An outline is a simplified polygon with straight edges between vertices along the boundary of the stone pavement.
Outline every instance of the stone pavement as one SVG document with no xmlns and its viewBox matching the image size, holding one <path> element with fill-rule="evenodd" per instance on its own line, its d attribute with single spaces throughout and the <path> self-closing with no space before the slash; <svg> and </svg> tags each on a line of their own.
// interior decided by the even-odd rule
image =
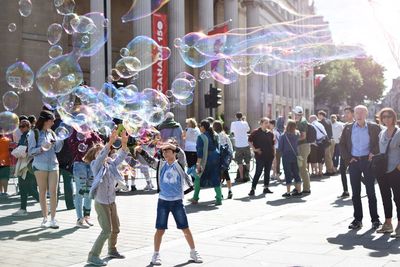
<svg viewBox="0 0 400 267">
<path fill-rule="evenodd" d="M 346 228 L 352 219 L 352 208 L 351 199 L 338 199 L 337 195 L 341 194 L 341 184 L 339 176 L 329 178 L 312 180 L 312 194 L 303 198 L 291 199 L 281 199 L 286 187 L 274 181 L 270 185 L 274 194 L 262 195 L 261 183 L 256 191 L 256 196 L 251 198 L 247 196 L 250 187 L 250 183 L 234 186 L 233 190 L 234 196 L 232 200 L 224 200 L 222 206 L 214 206 L 214 193 L 212 189 L 203 189 L 200 194 L 201 199 L 199 205 L 187 205 L 187 209 L 190 227 L 193 233 L 197 248 L 204 260 L 204 264 L 189 263 L 189 249 L 181 232 L 176 229 L 172 216 L 161 247 L 162 266 L 301 266 L 400 266 L 400 240 L 396 240 L 387 235 L 376 234 L 370 228 L 367 197 L 363 197 L 364 213 L 364 227 L 359 231 L 350 231 Z M 57 217 L 61 228 L 57 230 L 38 228 L 41 221 L 39 205 L 31 199 L 28 207 L 29 217 L 12 217 L 11 213 L 19 207 L 19 198 L 14 196 L 6 200 L 1 200 L 0 209 L 0 266 L 84 266 L 87 254 L 101 229 L 97 224 L 90 229 L 75 229 L 75 211 L 66 211 L 64 201 L 60 201 Z M 153 250 L 153 238 L 156 213 L 157 194 L 139 191 L 133 194 L 125 194 L 117 197 L 117 204 L 121 225 L 117 248 L 126 256 L 125 260 L 110 260 L 108 266 L 148 266 Z M 383 210 L 378 187 L 376 185 L 379 213 L 382 219 Z M 138 188 L 144 187 L 143 180 L 138 180 Z M 227 195 L 227 189 L 223 187 L 223 193 Z M 93 220 L 97 216 L 94 211 Z M 103 253 L 107 252 L 105 247 Z"/>
</svg>

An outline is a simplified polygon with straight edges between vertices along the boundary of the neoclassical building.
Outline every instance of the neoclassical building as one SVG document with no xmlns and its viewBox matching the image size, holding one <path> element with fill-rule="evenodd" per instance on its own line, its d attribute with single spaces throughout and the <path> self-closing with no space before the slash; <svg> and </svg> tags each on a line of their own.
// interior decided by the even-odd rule
<svg viewBox="0 0 400 267">
<path fill-rule="evenodd" d="M 198 31 L 209 32 L 216 25 L 227 22 L 229 29 L 254 27 L 293 19 L 293 16 L 272 2 L 263 0 L 172 0 L 157 12 L 161 15 L 161 22 L 155 21 L 160 17 L 150 16 L 132 22 L 122 23 L 121 18 L 128 10 L 127 0 L 76 0 L 76 14 L 84 14 L 90 12 L 103 12 L 110 20 L 110 33 L 109 40 L 103 49 L 93 57 L 80 59 L 85 79 L 91 86 L 100 87 L 120 57 L 120 49 L 127 45 L 129 41 L 138 35 L 145 35 L 153 38 L 159 38 L 172 49 L 171 56 L 162 69 L 163 87 L 168 88 L 178 73 L 186 71 L 198 77 L 202 69 L 192 69 L 185 65 L 173 44 L 175 38 L 184 36 L 187 32 Z M 237 110 L 243 112 L 251 125 L 255 127 L 259 118 L 263 116 L 275 117 L 288 114 L 294 106 L 301 105 L 308 116 L 313 111 L 314 87 L 313 83 L 314 77 L 312 70 L 301 72 L 287 72 L 268 77 L 257 75 L 241 76 L 237 82 L 230 85 L 217 84 L 211 79 L 205 79 L 198 83 L 193 104 L 189 106 L 179 106 L 174 109 L 177 119 L 182 123 L 186 117 L 195 117 L 199 120 L 208 116 L 208 112 L 204 107 L 204 95 L 209 91 L 210 83 L 223 89 L 223 103 L 218 110 L 219 114 L 224 114 L 227 122 L 232 121 Z M 49 60 L 48 55 L 49 46 L 46 35 L 48 26 L 53 23 L 62 23 L 63 16 L 58 15 L 50 0 L 34 0 L 32 14 L 26 18 L 19 16 L 16 0 L 2 0 L 2 16 L 0 16 L 0 71 L 0 87 L 2 93 L 10 89 L 5 80 L 5 69 L 19 59 L 29 64 L 35 72 Z M 36 87 L 31 92 L 21 94 L 19 108 L 15 111 L 20 114 L 37 114 L 41 106 L 41 97 Z M 154 87 L 154 83 L 160 73 L 152 67 L 141 72 L 136 82 L 139 88 Z M 301 14 L 312 14 L 314 10 L 307 0 L 286 0 L 286 5 Z M 66 53 L 71 51 L 71 37 L 64 33 L 60 43 Z M 150 13 L 150 1 L 137 1 L 141 4 L 137 7 L 142 14 Z M 17 24 L 17 30 L 11 33 L 6 29 L 9 23 Z"/>
</svg>

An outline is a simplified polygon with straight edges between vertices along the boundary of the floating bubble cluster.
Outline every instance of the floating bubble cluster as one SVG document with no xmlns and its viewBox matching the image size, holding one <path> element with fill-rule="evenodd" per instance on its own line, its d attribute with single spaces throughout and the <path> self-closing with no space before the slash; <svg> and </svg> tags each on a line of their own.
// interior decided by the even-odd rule
<svg viewBox="0 0 400 267">
<path fill-rule="evenodd" d="M 327 24 L 319 25 L 314 24 L 313 17 L 306 17 L 292 21 L 247 29 L 235 29 L 228 32 L 210 36 L 200 32 L 189 33 L 182 38 L 175 40 L 174 44 L 179 50 L 181 56 L 185 63 L 194 68 L 203 67 L 207 64 L 211 63 L 211 76 L 216 80 L 224 84 L 229 84 L 236 81 L 239 75 L 247 75 L 251 73 L 270 76 L 285 71 L 300 71 L 333 60 L 354 57 L 361 57 L 365 55 L 364 49 L 356 45 L 333 45 Z"/>
<path fill-rule="evenodd" d="M 133 0 L 133 2 L 129 10 L 126 14 L 122 16 L 122 22 L 125 23 L 131 21 L 138 20 L 145 17 L 149 16 L 156 12 L 166 4 L 170 1 L 168 0 Z M 150 4 L 151 6 L 151 12 L 149 13 L 143 13 L 138 7 L 146 4 Z"/>
</svg>

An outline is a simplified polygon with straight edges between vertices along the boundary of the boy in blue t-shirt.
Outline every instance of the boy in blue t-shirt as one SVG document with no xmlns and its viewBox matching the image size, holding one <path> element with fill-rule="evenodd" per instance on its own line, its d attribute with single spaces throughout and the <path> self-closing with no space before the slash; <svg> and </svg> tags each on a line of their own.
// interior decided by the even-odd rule
<svg viewBox="0 0 400 267">
<path fill-rule="evenodd" d="M 159 251 L 163 235 L 167 226 L 170 211 L 174 217 L 178 229 L 182 230 L 191 250 L 190 257 L 195 263 L 202 263 L 203 261 L 201 257 L 195 249 L 193 237 L 189 228 L 186 212 L 183 203 L 184 193 L 192 190 L 192 182 L 190 177 L 185 173 L 184 168 L 186 165 L 186 160 L 184 152 L 179 148 L 172 144 L 166 144 L 161 148 L 163 159 L 158 160 L 151 156 L 139 146 L 135 148 L 136 155 L 139 155 L 147 162 L 149 166 L 157 170 L 157 178 L 156 178 L 159 195 L 157 208 L 156 231 L 154 239 L 154 253 L 151 262 L 154 265 L 161 265 L 161 261 Z"/>
</svg>

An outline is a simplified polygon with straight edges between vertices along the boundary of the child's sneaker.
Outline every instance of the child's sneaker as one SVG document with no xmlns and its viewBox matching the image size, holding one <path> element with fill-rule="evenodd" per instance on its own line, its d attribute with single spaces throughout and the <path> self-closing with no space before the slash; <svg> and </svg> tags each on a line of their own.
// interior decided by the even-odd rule
<svg viewBox="0 0 400 267">
<path fill-rule="evenodd" d="M 26 210 L 20 209 L 19 210 L 13 213 L 12 212 L 12 216 L 19 216 L 17 217 L 22 216 L 27 216 L 28 214 L 28 212 Z"/>
<path fill-rule="evenodd" d="M 152 257 L 151 264 L 154 265 L 160 265 L 162 264 L 161 260 L 160 255 L 159 253 L 154 253 Z"/>
<path fill-rule="evenodd" d="M 125 259 L 125 256 L 121 254 L 117 251 L 112 251 L 114 252 L 109 252 L 108 255 L 108 257 L 118 259 Z"/>
<path fill-rule="evenodd" d="M 203 263 L 203 261 L 199 253 L 195 250 L 194 250 L 190 252 L 190 258 L 196 263 Z"/>
<path fill-rule="evenodd" d="M 144 189 L 144 191 L 151 191 L 153 188 L 151 184 L 147 184 Z"/>
<path fill-rule="evenodd" d="M 58 222 L 54 219 L 53 218 L 50 222 L 49 227 L 53 229 L 58 229 L 59 227 Z"/>
<path fill-rule="evenodd" d="M 232 199 L 233 195 L 232 191 L 229 191 L 228 194 L 228 198 L 227 196 L 228 199 Z"/>
<path fill-rule="evenodd" d="M 47 219 L 48 218 L 43 218 L 43 220 L 40 226 L 42 228 L 48 228 L 50 224 L 49 223 Z"/>
</svg>

